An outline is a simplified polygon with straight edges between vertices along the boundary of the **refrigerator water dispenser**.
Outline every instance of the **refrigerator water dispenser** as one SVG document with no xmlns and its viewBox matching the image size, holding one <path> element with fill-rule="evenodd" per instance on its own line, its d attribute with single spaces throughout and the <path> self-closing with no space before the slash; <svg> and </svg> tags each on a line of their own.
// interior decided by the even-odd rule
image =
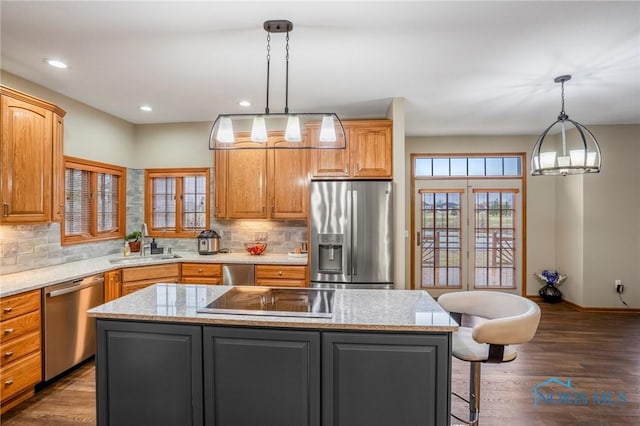
<svg viewBox="0 0 640 426">
<path fill-rule="evenodd" d="M 343 273 L 342 265 L 343 251 L 343 244 L 344 234 L 318 234 L 319 273 Z"/>
</svg>

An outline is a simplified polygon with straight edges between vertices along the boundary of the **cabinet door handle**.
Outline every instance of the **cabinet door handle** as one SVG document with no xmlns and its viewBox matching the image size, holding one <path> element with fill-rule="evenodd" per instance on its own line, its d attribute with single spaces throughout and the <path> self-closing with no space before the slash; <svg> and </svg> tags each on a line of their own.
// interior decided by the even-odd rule
<svg viewBox="0 0 640 426">
<path fill-rule="evenodd" d="M 4 309 L 4 313 L 10 313 L 12 311 L 12 307 L 10 305 L 9 307 L 5 307 Z"/>
<path fill-rule="evenodd" d="M 9 204 L 5 203 L 3 205 L 3 215 L 6 216 L 4 217 L 9 216 Z"/>
<path fill-rule="evenodd" d="M 7 335 L 11 334 L 15 331 L 14 330 L 13 328 L 7 328 L 6 330 L 5 328 L 4 334 Z"/>
<path fill-rule="evenodd" d="M 11 386 L 13 384 L 13 380 L 11 379 L 7 379 L 9 380 L 6 380 L 4 384 L 6 385 L 4 386 Z"/>
<path fill-rule="evenodd" d="M 202 273 L 203 271 L 202 267 L 201 269 L 200 267 L 197 271 L 198 273 Z"/>
<path fill-rule="evenodd" d="M 281 276 L 283 275 L 283 272 L 282 271 L 278 271 L 278 275 Z"/>
<path fill-rule="evenodd" d="M 11 351 L 9 351 L 5 353 L 4 356 L 6 358 L 8 358 L 12 356 L 13 354 L 13 352 Z"/>
</svg>

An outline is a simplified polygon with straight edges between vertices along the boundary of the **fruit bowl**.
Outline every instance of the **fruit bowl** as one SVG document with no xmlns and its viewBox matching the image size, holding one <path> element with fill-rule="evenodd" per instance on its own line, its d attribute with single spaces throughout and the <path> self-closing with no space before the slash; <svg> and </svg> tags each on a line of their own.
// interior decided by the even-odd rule
<svg viewBox="0 0 640 426">
<path fill-rule="evenodd" d="M 244 243 L 245 248 L 247 252 L 251 255 L 259 255 L 263 253 L 266 249 L 267 247 L 267 243 L 261 242 L 250 242 L 248 243 Z"/>
</svg>

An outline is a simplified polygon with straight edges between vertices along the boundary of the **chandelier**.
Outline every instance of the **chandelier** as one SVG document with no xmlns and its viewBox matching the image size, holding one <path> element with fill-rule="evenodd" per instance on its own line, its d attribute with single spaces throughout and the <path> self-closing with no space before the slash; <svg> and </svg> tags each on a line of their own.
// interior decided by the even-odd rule
<svg viewBox="0 0 640 426">
<path fill-rule="evenodd" d="M 531 159 L 531 176 L 548 175 L 559 175 L 593 173 L 600 173 L 601 159 L 601 152 L 595 136 L 583 125 L 569 118 L 564 109 L 565 98 L 564 93 L 564 83 L 571 79 L 571 75 L 562 75 L 553 80 L 557 83 L 561 83 L 561 111 L 556 121 L 546 128 L 537 141 L 533 149 Z"/>
<path fill-rule="evenodd" d="M 289 61 L 289 34 L 293 28 L 293 24 L 287 20 L 270 20 L 264 22 L 263 26 L 267 34 L 267 48 L 266 105 L 264 113 L 250 114 L 220 114 L 213 123 L 210 134 L 209 143 L 209 149 L 214 150 L 243 149 L 276 149 L 280 148 L 333 149 L 344 149 L 346 145 L 345 132 L 341 121 L 336 113 L 290 113 L 288 105 Z M 285 86 L 285 105 L 283 113 L 271 113 L 269 107 L 269 94 L 271 47 L 271 34 L 286 33 L 286 42 L 285 57 L 286 63 Z"/>
</svg>

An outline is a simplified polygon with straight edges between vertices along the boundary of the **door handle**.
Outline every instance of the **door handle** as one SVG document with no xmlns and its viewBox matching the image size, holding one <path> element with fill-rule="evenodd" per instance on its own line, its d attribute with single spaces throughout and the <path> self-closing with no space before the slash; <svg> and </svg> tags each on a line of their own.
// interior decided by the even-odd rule
<svg viewBox="0 0 640 426">
<path fill-rule="evenodd" d="M 8 215 L 9 217 L 9 204 L 5 203 L 3 203 L 3 216 L 7 217 Z"/>
<path fill-rule="evenodd" d="M 11 334 L 15 331 L 14 330 L 13 328 L 7 328 L 6 330 L 5 328 L 4 334 L 7 335 Z"/>
<path fill-rule="evenodd" d="M 358 249 L 358 190 L 352 190 L 353 214 L 353 233 L 352 237 L 353 251 L 356 255 L 352 255 L 352 273 L 355 277 L 358 273 L 358 261 L 357 257 Z"/>
<path fill-rule="evenodd" d="M 12 311 L 12 307 L 10 305 L 9 307 L 5 307 L 4 309 L 4 313 L 10 313 Z"/>
<path fill-rule="evenodd" d="M 421 241 L 420 240 L 420 232 L 418 232 L 420 231 L 416 232 L 416 246 L 420 246 Z"/>
<path fill-rule="evenodd" d="M 9 351 L 5 353 L 4 356 L 6 358 L 8 358 L 12 356 L 13 354 L 13 352 L 11 351 Z"/>
</svg>

